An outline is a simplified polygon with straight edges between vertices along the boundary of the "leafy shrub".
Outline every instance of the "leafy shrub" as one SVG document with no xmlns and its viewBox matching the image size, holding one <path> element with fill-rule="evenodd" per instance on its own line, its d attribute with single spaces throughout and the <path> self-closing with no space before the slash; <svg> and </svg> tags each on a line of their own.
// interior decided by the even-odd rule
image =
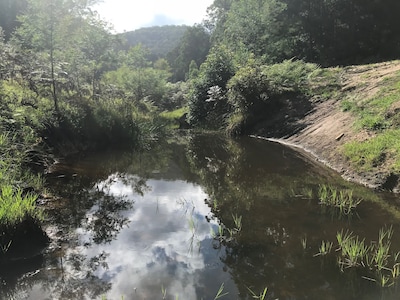
<svg viewBox="0 0 400 300">
<path fill-rule="evenodd" d="M 295 61 L 289 60 L 281 63 L 269 66 L 267 65 L 257 65 L 252 62 L 238 70 L 235 75 L 228 83 L 228 100 L 233 109 L 227 129 L 232 133 L 239 133 L 246 127 L 262 118 L 266 118 L 280 106 L 279 102 L 282 95 L 297 94 L 307 94 L 308 78 L 310 73 L 316 70 L 317 66 L 313 64 L 308 64 L 301 61 Z"/>
<path fill-rule="evenodd" d="M 189 95 L 189 105 L 190 111 L 189 118 L 190 124 L 210 128 L 217 128 L 222 126 L 224 122 L 224 117 L 229 111 L 226 95 L 227 89 L 227 84 L 229 80 L 235 73 L 235 68 L 233 60 L 233 55 L 227 47 L 222 45 L 213 48 L 205 61 L 201 66 L 198 76 L 192 82 L 192 86 Z"/>
</svg>

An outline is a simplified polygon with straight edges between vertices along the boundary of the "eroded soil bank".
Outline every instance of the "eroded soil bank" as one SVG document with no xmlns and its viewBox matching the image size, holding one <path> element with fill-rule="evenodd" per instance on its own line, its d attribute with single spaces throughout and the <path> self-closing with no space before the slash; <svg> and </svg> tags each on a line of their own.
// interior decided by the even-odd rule
<svg viewBox="0 0 400 300">
<path fill-rule="evenodd" d="M 353 141 L 365 141 L 374 136 L 373 132 L 354 127 L 356 117 L 352 112 L 344 111 L 341 106 L 341 101 L 350 97 L 367 98 L 373 97 L 379 92 L 383 82 L 400 71 L 400 61 L 394 61 L 370 65 L 356 66 L 351 66 L 341 69 L 338 91 L 333 98 L 323 100 L 318 95 L 309 99 L 312 108 L 300 114 L 295 111 L 276 116 L 274 120 L 270 120 L 270 125 L 275 124 L 278 119 L 283 120 L 284 126 L 288 125 L 293 128 L 291 132 L 283 132 L 279 130 L 273 130 L 266 124 L 254 130 L 254 137 L 270 139 L 290 146 L 307 153 L 315 159 L 322 162 L 340 173 L 345 179 L 363 184 L 372 188 L 389 190 L 395 192 L 400 192 L 399 177 L 390 170 L 390 164 L 386 163 L 371 171 L 361 171 L 352 166 L 343 154 L 343 144 Z"/>
</svg>

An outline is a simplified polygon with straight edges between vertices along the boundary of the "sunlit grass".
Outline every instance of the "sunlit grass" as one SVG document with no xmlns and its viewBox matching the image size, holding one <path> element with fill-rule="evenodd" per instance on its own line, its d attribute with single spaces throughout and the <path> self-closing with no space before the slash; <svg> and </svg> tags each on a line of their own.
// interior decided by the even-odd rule
<svg viewBox="0 0 400 300">
<path fill-rule="evenodd" d="M 13 226 L 21 222 L 30 217 L 36 219 L 42 219 L 42 211 L 37 208 L 36 205 L 37 196 L 29 194 L 23 195 L 21 190 L 14 191 L 13 187 L 9 185 L 6 185 L 1 188 L 0 201 L 0 226 Z"/>
<path fill-rule="evenodd" d="M 319 248 L 319 252 L 313 256 L 324 256 L 330 253 L 332 249 L 333 245 L 333 243 L 328 241 L 322 241 L 320 246 Z"/>
<path fill-rule="evenodd" d="M 400 114 L 397 107 L 400 100 L 400 72 L 397 72 L 394 76 L 388 77 L 380 82 L 380 91 L 374 96 L 370 98 L 358 98 L 360 97 L 346 98 L 342 103 L 342 109 L 353 112 L 357 119 L 355 123 L 356 130 L 363 129 L 374 132 L 374 136 L 363 142 L 355 141 L 345 144 L 343 153 L 354 166 L 363 171 L 371 171 L 380 167 L 384 162 L 389 162 L 388 167 L 391 171 L 400 172 L 400 131 L 398 128 L 400 124 Z"/>
<path fill-rule="evenodd" d="M 384 161 L 391 160 L 391 165 L 390 167 L 392 171 L 400 171 L 400 129 L 392 129 L 363 142 L 350 142 L 344 146 L 344 153 L 349 160 L 351 162 L 360 169 L 368 171 L 380 166 Z"/>
<path fill-rule="evenodd" d="M 361 203 L 361 199 L 354 199 L 352 190 L 344 189 L 339 190 L 331 186 L 327 185 L 320 185 L 318 192 L 318 196 L 321 204 L 330 207 L 337 208 L 341 214 L 349 214 Z"/>
<path fill-rule="evenodd" d="M 251 289 L 247 287 L 247 288 L 251 295 L 253 299 L 257 299 L 262 300 L 266 299 L 266 295 L 267 295 L 268 288 L 264 288 L 263 292 L 262 290 L 259 294 L 257 294 Z"/>
<path fill-rule="evenodd" d="M 172 111 L 165 111 L 161 113 L 160 112 L 160 117 L 166 121 L 171 129 L 174 129 L 179 128 L 179 123 L 178 125 L 177 119 L 178 119 L 184 115 L 184 114 L 189 112 L 189 108 L 187 107 L 183 107 Z"/>
<path fill-rule="evenodd" d="M 342 273 L 349 269 L 355 269 L 359 270 L 360 277 L 376 283 L 379 287 L 389 287 L 394 285 L 400 276 L 400 252 L 393 253 L 391 246 L 391 240 L 393 236 L 393 227 L 385 227 L 380 229 L 377 240 L 368 243 L 362 238 L 347 230 L 342 230 L 336 234 L 337 245 L 336 251 L 332 252 L 337 256 L 337 263 Z M 316 256 L 329 254 L 333 246 L 332 242 L 322 241 L 319 252 Z"/>
</svg>

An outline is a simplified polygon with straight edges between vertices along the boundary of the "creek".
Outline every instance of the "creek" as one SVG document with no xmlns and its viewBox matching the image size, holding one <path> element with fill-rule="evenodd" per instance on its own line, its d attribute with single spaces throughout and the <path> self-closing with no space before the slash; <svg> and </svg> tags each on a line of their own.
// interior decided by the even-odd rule
<svg viewBox="0 0 400 300">
<path fill-rule="evenodd" d="M 221 299 L 254 299 L 252 293 L 259 295 L 267 287 L 267 299 L 400 299 L 397 283 L 390 287 L 382 288 L 359 269 L 341 271 L 337 264 L 336 233 L 342 230 L 354 232 L 368 242 L 377 240 L 379 229 L 392 225 L 394 233 L 391 242 L 392 251 L 400 251 L 400 201 L 396 195 L 377 192 L 343 180 L 339 175 L 300 153 L 280 144 L 247 137 L 232 139 L 216 134 L 193 134 L 185 133 L 152 149 L 140 153 L 114 150 L 88 154 L 84 157 L 61 161 L 53 167 L 47 178 L 50 192 L 61 197 L 46 202 L 47 230 L 53 241 L 43 253 L 0 267 L 0 299 L 206 299 L 214 299 L 219 290 L 223 288 Z M 355 198 L 363 200 L 351 215 L 344 215 L 320 205 L 317 194 L 320 185 L 329 185 L 339 190 L 352 189 Z M 333 252 L 325 256 L 317 255 L 322 241 L 334 241 Z"/>
</svg>

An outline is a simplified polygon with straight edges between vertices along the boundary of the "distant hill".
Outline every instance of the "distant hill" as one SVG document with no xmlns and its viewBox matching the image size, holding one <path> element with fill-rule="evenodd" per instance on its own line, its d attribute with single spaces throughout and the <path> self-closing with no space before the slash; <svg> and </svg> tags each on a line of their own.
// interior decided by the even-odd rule
<svg viewBox="0 0 400 300">
<path fill-rule="evenodd" d="M 121 34 L 127 41 L 127 47 L 131 47 L 136 45 L 140 43 L 144 46 L 148 48 L 152 53 L 153 58 L 157 58 L 164 57 L 178 45 L 186 30 L 190 27 L 185 25 L 167 25 L 165 26 L 157 26 L 138 29 L 134 31 L 126 32 Z"/>
</svg>

